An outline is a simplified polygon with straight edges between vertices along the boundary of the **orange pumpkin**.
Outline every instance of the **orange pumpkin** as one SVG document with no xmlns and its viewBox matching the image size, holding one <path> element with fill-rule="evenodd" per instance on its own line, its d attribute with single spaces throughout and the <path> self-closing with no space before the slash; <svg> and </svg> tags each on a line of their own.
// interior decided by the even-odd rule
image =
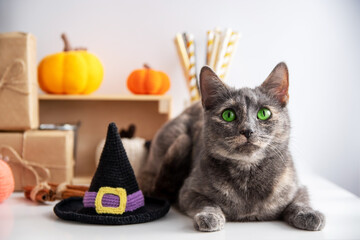
<svg viewBox="0 0 360 240">
<path fill-rule="evenodd" d="M 127 86 L 129 90 L 133 93 L 138 94 L 148 94 L 159 95 L 163 94 L 169 90 L 170 86 L 170 81 L 168 76 L 164 72 L 158 71 L 151 69 L 148 65 L 144 64 L 144 69 L 139 69 L 132 72 L 129 76 L 127 80 Z"/>
<path fill-rule="evenodd" d="M 65 46 L 63 52 L 58 53 L 47 56 L 41 61 L 38 67 L 38 80 L 40 88 L 45 92 L 52 94 L 89 94 L 97 90 L 100 86 L 102 82 L 104 73 L 102 64 L 98 58 L 93 54 L 86 51 L 86 49 L 82 48 L 72 49 L 65 34 L 62 34 L 62 38 Z"/>
</svg>

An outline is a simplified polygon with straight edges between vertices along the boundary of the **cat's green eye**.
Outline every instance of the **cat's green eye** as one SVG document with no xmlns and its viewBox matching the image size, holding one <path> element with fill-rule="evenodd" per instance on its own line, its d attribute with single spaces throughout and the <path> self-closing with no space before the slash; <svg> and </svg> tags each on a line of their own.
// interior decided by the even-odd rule
<svg viewBox="0 0 360 240">
<path fill-rule="evenodd" d="M 266 120 L 270 118 L 271 114 L 271 111 L 267 108 L 264 107 L 260 109 L 257 114 L 258 119 L 262 120 Z"/>
<path fill-rule="evenodd" d="M 222 117 L 224 120 L 228 122 L 233 122 L 231 121 L 235 120 L 236 116 L 234 111 L 230 109 L 225 110 L 222 114 Z"/>
</svg>

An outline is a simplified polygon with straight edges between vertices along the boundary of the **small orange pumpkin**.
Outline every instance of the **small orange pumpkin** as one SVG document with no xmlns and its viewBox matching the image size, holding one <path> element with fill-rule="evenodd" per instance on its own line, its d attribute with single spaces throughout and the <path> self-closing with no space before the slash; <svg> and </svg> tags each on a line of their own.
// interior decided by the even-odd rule
<svg viewBox="0 0 360 240">
<path fill-rule="evenodd" d="M 170 81 L 168 76 L 164 72 L 158 71 L 152 69 L 146 64 L 144 64 L 144 69 L 139 69 L 132 72 L 129 76 L 127 80 L 127 86 L 129 90 L 133 93 L 138 94 L 148 94 L 159 95 L 163 94 L 169 90 L 170 86 Z"/>
</svg>

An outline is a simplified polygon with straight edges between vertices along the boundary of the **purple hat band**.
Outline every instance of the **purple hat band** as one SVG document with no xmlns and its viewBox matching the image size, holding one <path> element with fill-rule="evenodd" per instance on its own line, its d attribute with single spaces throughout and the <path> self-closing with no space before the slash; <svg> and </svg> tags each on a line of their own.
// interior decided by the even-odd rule
<svg viewBox="0 0 360 240">
<path fill-rule="evenodd" d="M 97 213 L 121 214 L 124 212 L 130 212 L 144 206 L 144 197 L 141 190 L 128 195 L 126 195 L 126 190 L 122 188 L 116 188 L 104 187 L 99 189 L 99 192 L 91 192 L 87 191 L 84 196 L 83 203 L 84 207 L 89 208 L 95 208 Z"/>
</svg>

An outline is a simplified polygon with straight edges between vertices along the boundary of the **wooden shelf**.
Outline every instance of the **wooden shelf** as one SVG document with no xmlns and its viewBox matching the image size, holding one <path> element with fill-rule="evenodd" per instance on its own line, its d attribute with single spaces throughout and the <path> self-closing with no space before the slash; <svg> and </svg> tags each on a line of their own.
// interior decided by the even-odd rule
<svg viewBox="0 0 360 240">
<path fill-rule="evenodd" d="M 62 101 L 147 101 L 147 102 L 151 101 L 155 101 L 159 103 L 158 108 L 160 114 L 171 114 L 171 103 L 172 99 L 171 96 L 163 95 L 96 95 L 92 94 L 88 95 L 69 95 L 48 94 L 39 95 L 39 101 L 50 101 L 52 100 L 57 101 L 61 100 Z"/>
<path fill-rule="evenodd" d="M 82 122 L 78 132 L 75 172 L 76 179 L 87 179 L 93 175 L 96 168 L 95 163 L 95 151 L 98 144 L 106 136 L 107 127 L 110 122 L 115 122 L 119 128 L 126 128 L 131 124 L 135 124 L 137 128 L 135 135 L 149 140 L 153 138 L 156 132 L 162 125 L 168 121 L 171 115 L 171 106 L 172 98 L 168 96 L 144 95 L 39 95 L 40 113 L 40 123 L 71 123 Z"/>
<path fill-rule="evenodd" d="M 134 101 L 156 101 L 167 100 L 171 100 L 171 97 L 166 95 L 97 95 L 93 94 L 87 95 L 69 95 L 47 94 L 41 94 L 43 95 L 39 95 L 39 99 L 42 100 L 83 100 L 114 101 L 125 101 L 129 100 Z"/>
</svg>

